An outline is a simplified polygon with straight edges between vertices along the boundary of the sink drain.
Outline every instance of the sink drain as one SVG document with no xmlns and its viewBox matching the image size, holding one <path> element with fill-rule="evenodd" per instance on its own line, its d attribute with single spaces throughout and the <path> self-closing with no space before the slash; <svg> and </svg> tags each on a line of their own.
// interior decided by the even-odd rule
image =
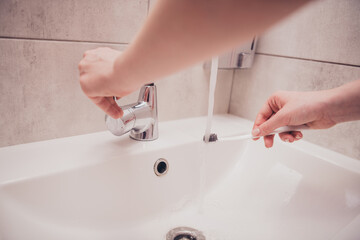
<svg viewBox="0 0 360 240">
<path fill-rule="evenodd" d="M 204 240 L 206 239 L 204 235 L 199 231 L 195 229 L 187 227 L 177 227 L 179 228 L 175 228 L 169 231 L 166 236 L 166 240 Z"/>
</svg>

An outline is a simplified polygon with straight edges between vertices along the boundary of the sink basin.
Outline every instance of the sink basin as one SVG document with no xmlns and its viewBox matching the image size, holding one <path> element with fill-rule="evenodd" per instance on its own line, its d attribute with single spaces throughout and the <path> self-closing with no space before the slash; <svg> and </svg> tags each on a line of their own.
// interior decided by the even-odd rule
<svg viewBox="0 0 360 240">
<path fill-rule="evenodd" d="M 360 239 L 360 161 L 342 155 L 303 141 L 288 145 L 277 140 L 273 149 L 266 149 L 260 141 L 233 141 L 206 143 L 202 142 L 205 118 L 195 118 L 159 123 L 159 139 L 151 142 L 132 141 L 128 136 L 116 137 L 107 132 L 103 132 L 9 147 L 0 148 L 0 239 L 166 239 L 166 233 L 175 227 L 186 226 L 200 230 L 207 239 Z M 231 115 L 221 115 L 214 118 L 214 131 L 220 136 L 233 135 L 251 129 L 251 122 Z M 154 163 L 161 158 L 167 160 L 167 173 L 159 177 L 155 174 Z"/>
</svg>

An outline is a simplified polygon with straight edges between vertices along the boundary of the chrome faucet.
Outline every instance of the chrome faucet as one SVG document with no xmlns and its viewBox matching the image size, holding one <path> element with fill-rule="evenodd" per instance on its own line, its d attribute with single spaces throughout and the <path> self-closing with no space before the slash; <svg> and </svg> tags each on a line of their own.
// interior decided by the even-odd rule
<svg viewBox="0 0 360 240">
<path fill-rule="evenodd" d="M 145 141 L 149 141 L 154 140 L 158 138 L 158 125 L 157 102 L 157 95 L 156 86 L 152 83 L 153 84 L 148 84 L 142 87 L 139 95 L 138 102 L 133 104 L 127 105 L 121 107 L 124 113 L 123 117 L 118 119 L 114 119 L 107 115 L 105 115 L 105 120 L 108 130 L 112 133 L 117 136 L 121 136 L 130 131 L 130 138 L 136 140 Z"/>
</svg>

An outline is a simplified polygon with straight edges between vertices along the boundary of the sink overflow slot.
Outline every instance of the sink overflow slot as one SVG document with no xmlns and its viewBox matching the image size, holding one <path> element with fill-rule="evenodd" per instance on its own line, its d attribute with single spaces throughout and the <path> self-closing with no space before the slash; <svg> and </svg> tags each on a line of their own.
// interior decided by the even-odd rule
<svg viewBox="0 0 360 240">
<path fill-rule="evenodd" d="M 166 159 L 162 158 L 160 158 L 155 162 L 154 167 L 154 171 L 157 176 L 161 176 L 165 175 L 168 171 L 169 167 L 169 165 Z"/>
</svg>

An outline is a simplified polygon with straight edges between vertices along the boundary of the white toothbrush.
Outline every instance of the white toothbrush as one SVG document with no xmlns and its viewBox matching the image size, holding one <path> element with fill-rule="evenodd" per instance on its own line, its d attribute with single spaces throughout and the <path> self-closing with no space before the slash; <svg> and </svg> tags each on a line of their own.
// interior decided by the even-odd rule
<svg viewBox="0 0 360 240">
<path fill-rule="evenodd" d="M 273 131 L 273 132 L 269 134 L 267 135 L 272 135 L 285 132 L 296 131 L 300 131 L 307 130 L 310 128 L 306 125 L 301 125 L 297 126 L 287 126 L 281 127 Z M 254 137 L 250 132 L 250 134 L 238 135 L 239 136 L 223 137 L 222 137 L 217 140 L 224 141 L 243 140 L 250 139 L 258 138 L 259 137 Z"/>
</svg>

